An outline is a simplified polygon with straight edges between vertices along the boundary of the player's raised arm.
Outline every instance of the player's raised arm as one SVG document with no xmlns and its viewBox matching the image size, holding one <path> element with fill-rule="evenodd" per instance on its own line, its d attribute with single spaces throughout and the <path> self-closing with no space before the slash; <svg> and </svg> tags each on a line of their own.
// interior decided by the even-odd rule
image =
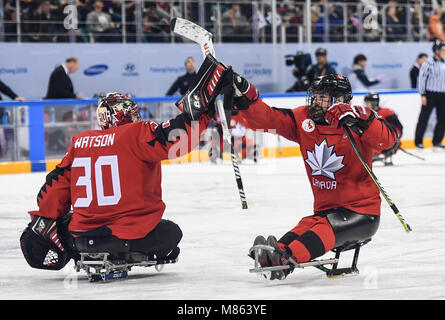
<svg viewBox="0 0 445 320">
<path fill-rule="evenodd" d="M 241 113 L 247 121 L 250 129 L 267 130 L 271 133 L 275 133 L 293 141 L 297 141 L 297 134 L 295 118 L 292 109 L 270 107 L 259 98 L 259 93 L 253 84 L 238 74 L 234 72 L 233 81 L 233 86 L 235 89 L 235 96 L 234 100 L 235 108 L 242 111 Z"/>
</svg>

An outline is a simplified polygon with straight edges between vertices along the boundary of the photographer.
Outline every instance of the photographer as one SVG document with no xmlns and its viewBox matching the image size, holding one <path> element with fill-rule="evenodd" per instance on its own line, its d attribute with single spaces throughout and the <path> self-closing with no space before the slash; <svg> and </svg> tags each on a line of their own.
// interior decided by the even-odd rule
<svg viewBox="0 0 445 320">
<path fill-rule="evenodd" d="M 293 86 L 285 92 L 291 92 L 306 91 L 310 85 L 312 79 L 308 78 L 307 74 L 307 70 L 311 67 L 312 63 L 310 54 L 304 53 L 301 51 L 297 51 L 296 55 L 286 55 L 285 58 L 286 66 L 294 66 L 292 69 L 292 73 L 295 77 L 296 81 Z"/>
<path fill-rule="evenodd" d="M 327 75 L 333 75 L 337 74 L 335 69 L 332 66 L 327 60 L 327 50 L 323 48 L 318 48 L 315 53 L 316 60 L 316 64 L 312 65 L 306 72 L 306 76 L 307 75 L 311 81 L 311 82 L 320 77 Z"/>
</svg>

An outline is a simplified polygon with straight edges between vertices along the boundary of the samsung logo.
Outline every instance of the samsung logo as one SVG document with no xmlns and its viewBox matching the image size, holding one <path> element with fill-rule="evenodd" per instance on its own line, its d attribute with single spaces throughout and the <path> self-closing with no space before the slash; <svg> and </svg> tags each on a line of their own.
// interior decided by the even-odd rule
<svg viewBox="0 0 445 320">
<path fill-rule="evenodd" d="M 103 64 L 99 64 L 91 66 L 84 70 L 84 75 L 89 76 L 99 75 L 100 74 L 104 72 L 108 69 L 108 66 Z"/>
</svg>

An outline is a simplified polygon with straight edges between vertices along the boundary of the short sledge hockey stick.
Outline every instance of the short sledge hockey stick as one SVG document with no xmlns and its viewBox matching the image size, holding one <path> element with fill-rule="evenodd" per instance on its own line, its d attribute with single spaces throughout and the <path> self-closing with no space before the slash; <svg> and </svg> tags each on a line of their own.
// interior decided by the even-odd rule
<svg viewBox="0 0 445 320">
<path fill-rule="evenodd" d="M 421 157 L 409 152 L 404 149 L 400 147 L 399 149 L 403 152 L 418 159 L 425 161 L 426 159 L 422 157 Z"/>
<path fill-rule="evenodd" d="M 172 32 L 181 36 L 200 45 L 201 50 L 204 58 L 210 53 L 215 58 L 215 53 L 212 40 L 213 34 L 193 22 L 180 18 L 175 18 L 171 20 L 171 25 L 170 27 Z M 230 147 L 231 151 L 231 158 L 239 194 L 241 199 L 242 209 L 246 209 L 248 208 L 244 190 L 240 172 L 238 162 L 234 153 L 234 149 L 231 140 L 231 135 L 228 124 L 231 114 L 231 109 L 226 114 L 225 112 L 223 103 L 220 97 L 217 97 L 216 102 L 217 109 L 221 119 L 223 134 L 223 138 Z"/>
<path fill-rule="evenodd" d="M 389 197 L 385 191 L 375 175 L 366 162 L 363 157 L 351 132 L 348 126 L 344 125 L 343 127 L 346 134 L 357 156 L 368 173 L 380 191 L 382 195 L 397 217 L 403 226 L 406 232 L 412 231 L 411 227 L 408 225 L 400 214 L 398 209 Z"/>
</svg>

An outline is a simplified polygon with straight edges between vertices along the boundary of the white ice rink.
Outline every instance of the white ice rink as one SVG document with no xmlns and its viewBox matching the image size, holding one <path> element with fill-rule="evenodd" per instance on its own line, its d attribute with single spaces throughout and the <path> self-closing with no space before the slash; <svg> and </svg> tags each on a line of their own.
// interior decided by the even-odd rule
<svg viewBox="0 0 445 320">
<path fill-rule="evenodd" d="M 167 265 L 161 274 L 150 268 L 134 268 L 127 279 L 109 283 L 89 283 L 85 274 L 74 272 L 72 260 L 62 271 L 46 271 L 33 269 L 26 264 L 19 247 L 19 236 L 29 221 L 28 210 L 36 209 L 36 195 L 44 181 L 46 173 L 37 173 L 0 176 L 0 299 L 151 299 L 155 300 L 178 299 L 204 300 L 209 299 L 318 299 L 445 299 L 445 153 L 435 153 L 429 148 L 422 153 L 424 162 L 400 152 L 394 158 L 395 167 L 374 166 L 374 172 L 413 230 L 408 235 L 387 204 L 383 200 L 380 229 L 371 242 L 362 248 L 358 264 L 360 275 L 329 280 L 321 271 L 314 268 L 298 269 L 283 281 L 268 281 L 248 272 L 254 262 L 247 256 L 247 252 L 257 234 L 281 236 L 297 224 L 301 217 L 312 214 L 312 195 L 301 157 L 261 161 L 259 165 L 242 164 L 241 168 L 249 209 L 242 211 L 230 162 L 217 166 L 206 163 L 163 166 L 163 196 L 167 207 L 164 217 L 179 224 L 183 232 L 180 260 L 177 264 Z M 351 265 L 352 253 L 348 251 L 340 262 L 340 267 Z M 334 255 L 330 251 L 324 258 Z"/>
</svg>

